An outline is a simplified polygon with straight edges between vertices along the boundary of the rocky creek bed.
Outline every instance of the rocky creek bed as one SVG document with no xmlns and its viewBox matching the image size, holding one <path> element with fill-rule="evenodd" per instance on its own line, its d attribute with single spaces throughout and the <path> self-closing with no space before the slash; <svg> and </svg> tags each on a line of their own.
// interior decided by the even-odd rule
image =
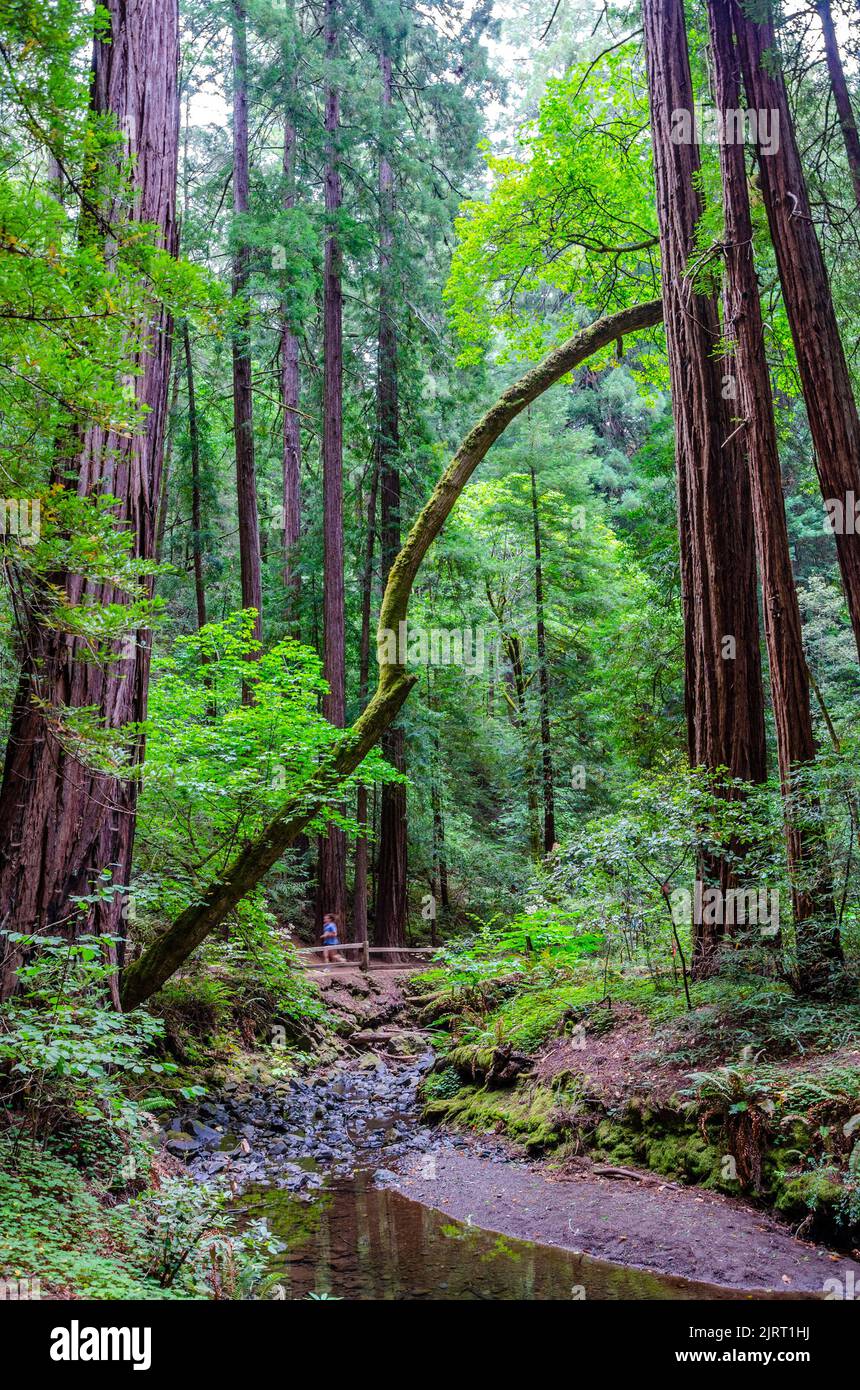
<svg viewBox="0 0 860 1390">
<path fill-rule="evenodd" d="M 172 1115 L 163 1142 L 199 1181 L 223 1181 L 284 1240 L 284 1251 L 270 1272 L 280 1296 L 319 1295 L 352 1298 L 631 1298 L 822 1297 L 834 1283 L 860 1289 L 860 1264 L 819 1246 L 796 1239 L 785 1224 L 736 1200 L 643 1174 L 618 1178 L 582 1171 L 575 1180 L 493 1136 L 459 1133 L 422 1123 L 416 1092 L 434 1057 L 420 1033 L 401 1029 L 387 1006 L 385 1023 L 358 1018 L 348 1055 L 307 1076 L 265 1085 L 229 1081 L 221 1093 Z"/>
</svg>

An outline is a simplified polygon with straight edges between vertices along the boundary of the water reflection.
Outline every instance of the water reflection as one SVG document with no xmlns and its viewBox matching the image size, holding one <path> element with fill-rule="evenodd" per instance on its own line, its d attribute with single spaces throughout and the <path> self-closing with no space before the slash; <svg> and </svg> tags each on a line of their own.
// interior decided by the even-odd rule
<svg viewBox="0 0 860 1390">
<path fill-rule="evenodd" d="M 298 1299 L 310 1297 L 367 1300 L 708 1300 L 744 1297 L 735 1292 L 610 1264 L 563 1250 L 512 1239 L 457 1222 L 389 1189 L 374 1186 L 372 1174 L 362 1171 L 347 1179 L 335 1179 L 309 1202 L 277 1188 L 244 1192 L 241 1205 L 256 1217 L 264 1216 L 285 1249 L 272 1259 L 264 1297 Z"/>
</svg>

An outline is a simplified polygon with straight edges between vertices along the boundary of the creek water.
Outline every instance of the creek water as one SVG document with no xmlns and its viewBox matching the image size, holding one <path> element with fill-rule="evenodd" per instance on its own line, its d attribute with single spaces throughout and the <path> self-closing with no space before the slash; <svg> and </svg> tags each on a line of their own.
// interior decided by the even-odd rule
<svg viewBox="0 0 860 1390">
<path fill-rule="evenodd" d="M 456 1221 L 379 1183 L 380 1174 L 360 1169 L 349 1177 L 334 1177 L 309 1197 L 270 1187 L 245 1190 L 241 1200 L 242 1209 L 257 1219 L 262 1217 L 284 1248 L 271 1259 L 263 1297 L 295 1300 L 309 1297 L 354 1300 L 464 1301 L 473 1300 L 577 1300 L 587 1296 L 589 1300 L 708 1300 L 737 1298 L 731 1291 L 603 1262 L 559 1248 L 508 1238 Z"/>
</svg>

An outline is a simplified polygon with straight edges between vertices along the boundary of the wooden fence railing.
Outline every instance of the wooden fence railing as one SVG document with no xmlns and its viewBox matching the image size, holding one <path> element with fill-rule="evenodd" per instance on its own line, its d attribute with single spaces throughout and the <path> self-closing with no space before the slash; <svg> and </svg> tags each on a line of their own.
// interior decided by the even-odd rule
<svg viewBox="0 0 860 1390">
<path fill-rule="evenodd" d="M 375 957 L 387 956 L 402 957 L 430 957 L 436 953 L 437 947 L 413 947 L 404 945 L 392 946 L 371 946 L 366 942 L 342 943 L 330 948 L 335 956 L 341 956 L 345 953 L 358 954 L 358 961 L 346 959 L 325 961 L 323 957 L 323 946 L 297 948 L 296 954 L 300 957 L 300 965 L 306 969 L 324 967 L 345 968 L 355 968 L 356 965 L 363 970 L 378 969 L 395 969 L 408 967 L 409 962 L 399 959 L 386 963 L 371 959 Z"/>
</svg>

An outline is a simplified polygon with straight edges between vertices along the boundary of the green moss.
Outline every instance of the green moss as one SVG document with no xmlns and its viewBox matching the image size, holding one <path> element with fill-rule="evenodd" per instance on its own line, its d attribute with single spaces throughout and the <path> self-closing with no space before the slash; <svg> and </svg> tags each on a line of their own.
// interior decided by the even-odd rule
<svg viewBox="0 0 860 1390">
<path fill-rule="evenodd" d="M 502 1132 L 518 1140 L 531 1150 L 555 1147 L 564 1138 L 565 1126 L 558 1113 L 557 1097 L 551 1088 L 529 1081 L 519 1080 L 511 1090 L 487 1090 L 465 1087 L 452 1097 L 435 1099 L 426 1104 L 424 1112 L 426 1118 L 494 1133 Z"/>
<path fill-rule="evenodd" d="M 814 1212 L 832 1215 L 844 1196 L 844 1189 L 832 1170 L 816 1169 L 795 1176 L 785 1177 L 778 1184 L 775 1203 L 776 1209 L 785 1215 L 795 1218 Z"/>
</svg>

